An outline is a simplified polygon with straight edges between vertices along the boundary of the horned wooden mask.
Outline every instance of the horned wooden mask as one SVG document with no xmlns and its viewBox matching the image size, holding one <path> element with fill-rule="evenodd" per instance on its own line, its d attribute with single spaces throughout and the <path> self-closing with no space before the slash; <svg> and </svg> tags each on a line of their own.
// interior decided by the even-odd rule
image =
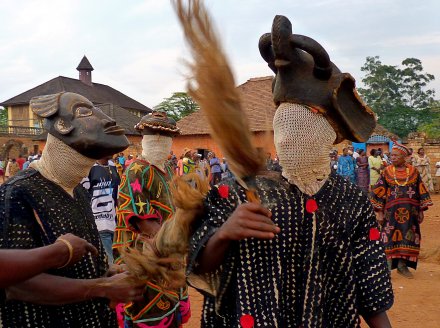
<svg viewBox="0 0 440 328">
<path fill-rule="evenodd" d="M 376 120 L 373 112 L 360 98 L 355 89 L 355 80 L 350 74 L 341 72 L 330 60 L 329 56 L 323 47 L 317 42 L 307 36 L 292 34 L 292 26 L 289 20 L 283 16 L 275 16 L 271 33 L 264 34 L 260 39 L 259 44 L 260 53 L 276 75 L 273 84 L 273 94 L 274 102 L 278 105 L 283 102 L 288 102 L 308 105 L 318 110 L 329 122 L 337 133 L 336 144 L 345 139 L 359 142 L 366 141 L 374 130 Z"/>
</svg>

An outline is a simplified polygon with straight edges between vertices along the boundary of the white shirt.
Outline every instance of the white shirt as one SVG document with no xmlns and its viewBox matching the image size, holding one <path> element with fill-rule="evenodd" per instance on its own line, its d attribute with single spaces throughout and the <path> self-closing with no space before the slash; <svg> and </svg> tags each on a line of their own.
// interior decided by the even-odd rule
<svg viewBox="0 0 440 328">
<path fill-rule="evenodd" d="M 437 168 L 435 176 L 440 176 L 440 161 L 436 163 L 436 168 Z"/>
<path fill-rule="evenodd" d="M 81 181 L 82 186 L 89 191 L 91 198 L 91 206 L 95 221 L 98 231 L 114 231 L 116 227 L 116 210 L 115 201 L 113 198 L 113 191 L 112 176 L 109 171 L 108 167 L 95 163 L 90 172 L 89 176 L 85 178 Z"/>
</svg>

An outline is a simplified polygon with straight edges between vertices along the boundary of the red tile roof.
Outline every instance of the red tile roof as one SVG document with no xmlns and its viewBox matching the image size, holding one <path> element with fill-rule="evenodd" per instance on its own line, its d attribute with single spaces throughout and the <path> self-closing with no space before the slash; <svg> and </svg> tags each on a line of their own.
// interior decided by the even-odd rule
<svg viewBox="0 0 440 328">
<path fill-rule="evenodd" d="M 264 77 L 252 78 L 237 87 L 241 95 L 243 108 L 248 118 L 250 130 L 254 132 L 272 130 L 272 122 L 276 108 L 273 101 L 272 94 L 272 76 Z M 199 109 L 198 111 L 191 114 L 181 119 L 177 124 L 181 131 L 182 135 L 200 135 L 209 134 L 210 132 L 205 116 Z"/>
</svg>

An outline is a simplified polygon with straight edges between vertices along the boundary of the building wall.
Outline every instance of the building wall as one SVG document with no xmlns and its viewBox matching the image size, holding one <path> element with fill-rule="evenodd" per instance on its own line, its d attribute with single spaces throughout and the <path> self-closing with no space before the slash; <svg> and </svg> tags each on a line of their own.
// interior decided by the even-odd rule
<svg viewBox="0 0 440 328">
<path fill-rule="evenodd" d="M 0 136 L 0 156 L 7 158 L 17 158 L 20 156 L 26 156 L 35 151 L 41 150 L 41 142 L 37 141 L 34 141 L 30 138 L 20 137 Z"/>
<path fill-rule="evenodd" d="M 218 146 L 213 142 L 212 138 L 208 135 L 185 135 L 183 136 L 179 136 L 174 139 L 172 149 L 175 155 L 179 157 L 182 153 L 184 148 L 199 149 L 207 149 L 216 153 L 217 157 L 224 157 Z M 256 148 L 261 148 L 263 153 L 265 154 L 269 152 L 272 158 L 274 158 L 276 154 L 276 151 L 274 143 L 273 130 L 268 132 L 255 132 L 253 135 L 253 142 Z M 342 154 L 342 149 L 346 147 L 352 143 L 346 140 L 341 143 L 333 146 L 333 149 L 337 150 L 339 154 Z"/>
<path fill-rule="evenodd" d="M 182 154 L 184 148 L 197 149 L 203 149 L 215 152 L 217 156 L 222 157 L 221 151 L 216 144 L 209 135 L 184 135 L 173 138 L 172 152 L 179 158 Z"/>
<path fill-rule="evenodd" d="M 407 141 L 406 146 L 413 149 L 415 154 L 419 148 L 424 148 L 426 155 L 430 158 L 431 172 L 432 176 L 434 176 L 436 171 L 435 163 L 440 161 L 440 139 L 428 139 L 422 134 L 416 134 L 412 137 L 409 137 Z"/>
<path fill-rule="evenodd" d="M 182 154 L 184 148 L 213 151 L 218 158 L 225 157 L 218 146 L 213 140 L 210 135 L 185 135 L 174 138 L 172 148 L 174 154 L 178 157 Z M 253 134 L 253 143 L 257 148 L 261 148 L 264 153 L 270 152 L 273 159 L 276 153 L 275 148 L 273 142 L 273 132 L 257 132 Z M 237 142 L 241 142 L 238 139 Z"/>
<path fill-rule="evenodd" d="M 141 154 L 142 152 L 142 147 L 141 143 L 142 139 L 142 136 L 138 135 L 131 135 L 126 137 L 129 139 L 130 143 L 129 147 L 124 151 L 124 155 L 128 156 L 130 154 L 134 156 L 136 159 L 136 156 Z"/>
<path fill-rule="evenodd" d="M 8 109 L 8 125 L 13 126 L 34 127 L 34 116 L 29 107 L 29 105 L 18 105 L 16 106 L 9 106 Z"/>
</svg>

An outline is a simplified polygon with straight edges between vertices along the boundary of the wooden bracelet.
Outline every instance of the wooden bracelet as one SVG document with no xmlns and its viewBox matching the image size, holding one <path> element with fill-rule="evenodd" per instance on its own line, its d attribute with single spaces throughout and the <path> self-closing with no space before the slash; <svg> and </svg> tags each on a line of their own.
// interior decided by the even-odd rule
<svg viewBox="0 0 440 328">
<path fill-rule="evenodd" d="M 59 269 L 63 268 L 70 264 L 71 261 L 73 257 L 73 247 L 70 242 L 60 237 L 55 241 L 60 241 L 62 242 L 68 247 L 69 251 L 69 256 L 68 261 L 62 266 L 57 268 Z"/>
</svg>

